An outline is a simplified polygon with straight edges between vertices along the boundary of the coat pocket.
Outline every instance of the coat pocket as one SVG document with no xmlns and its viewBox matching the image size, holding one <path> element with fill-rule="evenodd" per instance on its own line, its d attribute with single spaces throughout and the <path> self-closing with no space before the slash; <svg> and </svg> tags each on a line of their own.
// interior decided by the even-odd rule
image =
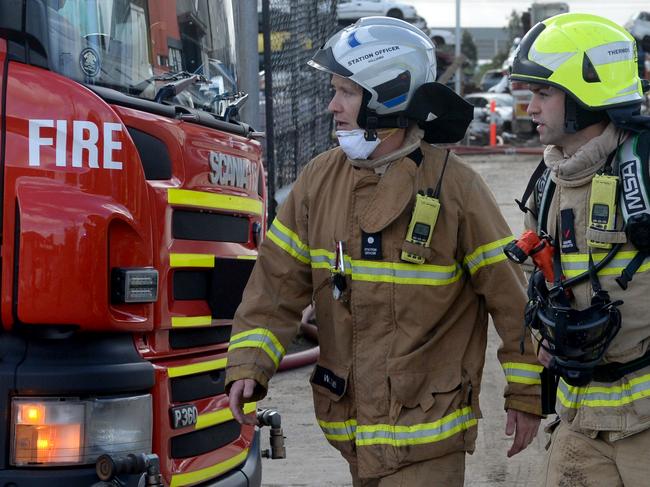
<svg viewBox="0 0 650 487">
<path fill-rule="evenodd" d="M 389 373 L 390 393 L 390 406 L 389 419 L 395 435 L 395 453 L 398 463 L 402 465 L 421 461 L 453 451 L 463 450 L 465 444 L 464 423 L 468 420 L 462 418 L 468 412 L 460 413 L 469 403 L 470 390 L 469 381 L 464 382 L 460 373 L 443 374 L 438 371 L 408 373 Z"/>
<path fill-rule="evenodd" d="M 325 365 L 321 363 L 317 363 L 314 368 L 310 377 L 310 382 L 314 391 L 324 395 L 326 397 L 337 403 L 344 395 L 347 390 L 349 369 Z"/>
<path fill-rule="evenodd" d="M 403 372 L 389 372 L 390 398 L 390 418 L 393 425 L 400 421 L 400 416 L 409 415 L 412 419 L 421 418 L 416 422 L 425 422 L 427 417 L 434 416 L 443 412 L 449 408 L 460 391 L 464 388 L 460 373 L 442 374 L 438 372 Z M 437 414 L 432 412 L 434 405 Z"/>
<path fill-rule="evenodd" d="M 315 367 L 310 378 L 310 383 L 312 387 L 315 413 L 317 421 L 327 440 L 347 458 L 352 459 L 355 454 L 356 421 L 354 405 L 350 396 L 346 394 L 348 385 L 349 368 L 337 367 L 322 363 L 318 363 Z"/>
</svg>

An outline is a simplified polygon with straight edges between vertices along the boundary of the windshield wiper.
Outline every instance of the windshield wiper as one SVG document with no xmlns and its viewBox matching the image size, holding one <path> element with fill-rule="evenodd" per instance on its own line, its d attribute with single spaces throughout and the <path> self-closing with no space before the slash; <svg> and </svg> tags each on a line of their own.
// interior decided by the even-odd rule
<svg viewBox="0 0 650 487">
<path fill-rule="evenodd" d="M 178 73 L 184 75 L 184 77 L 171 82 L 161 87 L 156 94 L 154 101 L 160 103 L 179 94 L 193 84 L 200 82 L 208 82 L 202 75 L 185 73 Z"/>
<path fill-rule="evenodd" d="M 204 82 L 205 80 L 202 76 L 193 74 L 186 71 L 180 71 L 176 72 L 172 72 L 153 76 L 142 81 L 135 85 L 131 85 L 129 91 L 134 94 L 139 95 L 153 83 L 157 81 L 171 82 L 161 87 L 156 96 L 156 101 L 158 101 L 157 97 L 161 91 L 170 85 L 180 81 L 186 81 L 191 78 L 194 78 L 188 85 L 194 82 L 200 81 Z M 186 86 L 185 86 L 175 94 L 181 93 Z M 167 96 L 162 99 L 169 98 Z"/>
<path fill-rule="evenodd" d="M 219 99 L 224 100 L 232 100 L 226 108 L 222 117 L 226 122 L 230 122 L 232 120 L 238 120 L 240 109 L 245 103 L 247 100 L 249 95 L 243 92 L 238 92 L 233 94 L 229 94 L 225 93 L 224 95 L 230 95 L 220 97 Z M 218 94 L 215 99 L 220 96 Z"/>
</svg>

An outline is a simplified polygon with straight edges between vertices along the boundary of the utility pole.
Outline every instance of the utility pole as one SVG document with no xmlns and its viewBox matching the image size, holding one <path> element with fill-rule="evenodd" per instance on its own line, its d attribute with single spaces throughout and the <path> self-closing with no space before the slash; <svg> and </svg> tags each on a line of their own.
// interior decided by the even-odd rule
<svg viewBox="0 0 650 487">
<path fill-rule="evenodd" d="M 267 227 L 272 222 L 275 217 L 276 207 L 275 195 L 276 187 L 276 173 L 273 118 L 273 97 L 271 25 L 270 0 L 262 0 L 262 4 L 264 55 L 265 87 L 265 110 L 266 152 L 267 185 L 268 189 L 267 195 L 268 215 Z"/>
<path fill-rule="evenodd" d="M 241 109 L 241 120 L 252 126 L 254 130 L 259 130 L 259 119 L 260 115 L 259 102 L 258 52 L 258 17 L 256 0 L 239 0 L 235 5 L 236 9 L 237 37 L 237 74 L 238 88 L 248 94 L 248 99 Z"/>
<path fill-rule="evenodd" d="M 458 59 L 460 58 L 461 50 L 460 11 L 461 0 L 456 0 L 456 23 L 455 34 L 456 38 L 455 51 L 455 58 Z M 461 87 L 462 67 L 462 63 L 459 63 L 457 68 L 455 82 L 455 90 L 457 94 L 461 95 Z"/>
</svg>

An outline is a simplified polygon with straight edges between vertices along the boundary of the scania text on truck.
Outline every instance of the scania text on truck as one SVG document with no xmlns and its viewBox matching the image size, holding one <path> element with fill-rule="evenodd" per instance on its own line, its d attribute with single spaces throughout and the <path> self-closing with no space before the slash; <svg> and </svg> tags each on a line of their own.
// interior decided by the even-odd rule
<svg viewBox="0 0 650 487">
<path fill-rule="evenodd" d="M 0 487 L 86 487 L 98 482 L 94 463 L 102 453 L 118 459 L 128 454 L 157 454 L 164 486 L 257 487 L 260 483 L 259 431 L 252 426 L 241 426 L 232 418 L 224 390 L 224 371 L 232 319 L 266 229 L 266 193 L 260 146 L 249 127 L 237 120 L 236 112 L 245 96 L 236 90 L 234 0 L 1 0 L 0 5 L 1 154 L 0 349 Z M 143 474 L 121 475 L 119 485 L 137 486 Z M 256 404 L 247 404 L 246 413 L 255 414 Z"/>
</svg>

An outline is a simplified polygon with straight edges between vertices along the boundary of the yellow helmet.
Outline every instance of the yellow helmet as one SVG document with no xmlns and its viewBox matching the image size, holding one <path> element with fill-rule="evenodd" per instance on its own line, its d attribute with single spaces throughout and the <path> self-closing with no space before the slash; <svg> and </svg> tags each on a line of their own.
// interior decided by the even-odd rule
<svg viewBox="0 0 650 487">
<path fill-rule="evenodd" d="M 558 87 L 570 95 L 586 110 L 605 110 L 610 108 L 641 104 L 643 97 L 643 86 L 638 74 L 636 44 L 634 38 L 621 26 L 603 17 L 580 13 L 567 13 L 552 17 L 534 26 L 523 38 L 516 53 L 511 70 L 511 79 L 532 83 L 548 84 Z"/>
</svg>

